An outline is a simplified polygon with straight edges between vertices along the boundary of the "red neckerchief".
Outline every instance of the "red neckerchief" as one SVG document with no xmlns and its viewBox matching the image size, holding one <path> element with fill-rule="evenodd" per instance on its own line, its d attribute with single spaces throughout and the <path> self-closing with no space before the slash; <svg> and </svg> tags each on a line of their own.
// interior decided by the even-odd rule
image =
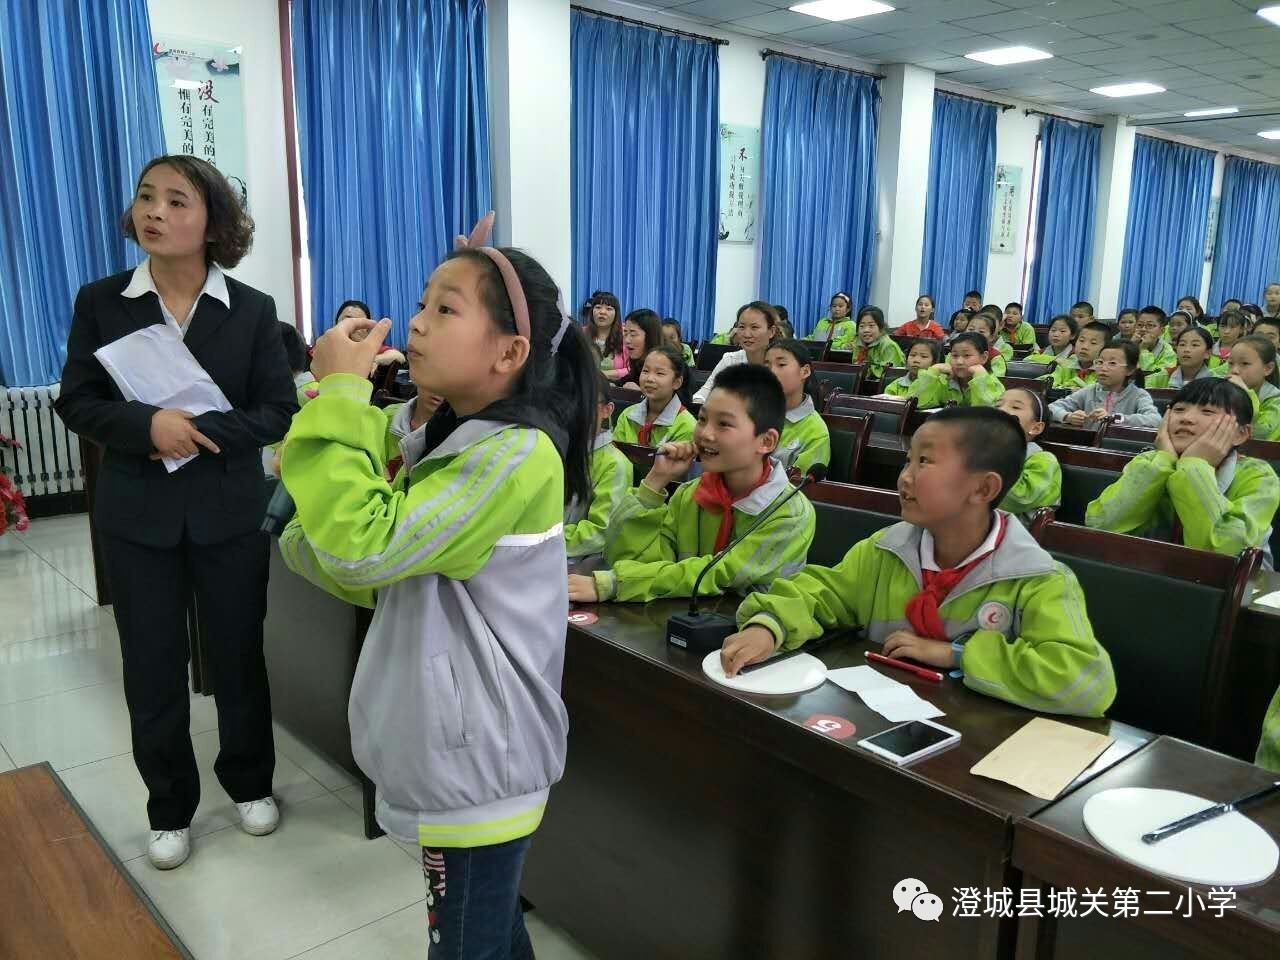
<svg viewBox="0 0 1280 960">
<path fill-rule="evenodd" d="M 998 531 L 995 544 L 992 548 L 959 567 L 938 571 L 922 570 L 922 589 L 907 602 L 905 615 L 917 635 L 941 641 L 949 641 L 944 624 L 939 613 L 939 608 L 956 585 L 975 567 L 999 548 L 1006 534 L 1006 518 L 1004 514 L 997 513 Z"/>
<path fill-rule="evenodd" d="M 866 362 L 870 346 L 879 341 L 879 338 L 871 344 L 861 345 L 859 351 L 857 358 L 854 362 L 859 364 L 863 364 Z"/>
<path fill-rule="evenodd" d="M 638 430 L 637 441 L 640 446 L 649 446 L 651 434 L 657 418 L 645 422 Z M 682 404 L 677 414 L 685 409 Z M 648 412 L 647 399 L 646 402 L 646 413 Z"/>
<path fill-rule="evenodd" d="M 731 538 L 733 526 L 733 504 L 749 495 L 767 482 L 771 474 L 771 463 L 766 460 L 760 477 L 752 487 L 740 496 L 735 497 L 725 484 L 722 474 L 709 472 L 703 474 L 693 496 L 696 504 L 709 512 L 722 514 L 713 552 L 717 553 L 725 547 Z"/>
</svg>

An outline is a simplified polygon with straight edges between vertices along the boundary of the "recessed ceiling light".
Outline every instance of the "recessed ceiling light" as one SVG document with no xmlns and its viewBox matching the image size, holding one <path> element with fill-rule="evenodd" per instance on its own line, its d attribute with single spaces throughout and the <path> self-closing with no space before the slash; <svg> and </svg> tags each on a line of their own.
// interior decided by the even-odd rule
<svg viewBox="0 0 1280 960">
<path fill-rule="evenodd" d="M 895 7 L 877 0 L 811 0 L 813 1 L 790 6 L 791 11 L 816 17 L 831 21 L 842 21 L 892 11 Z"/>
<path fill-rule="evenodd" d="M 1258 136 L 1269 140 L 1280 140 L 1280 129 L 1276 129 L 1258 132 Z"/>
<path fill-rule="evenodd" d="M 992 65 L 1000 66 L 1047 59 L 1054 57 L 1051 53 L 1025 46 L 1011 46 L 966 54 L 965 58 Z"/>
<path fill-rule="evenodd" d="M 1280 6 L 1270 6 L 1258 10 L 1257 15 L 1275 24 L 1280 25 Z"/>
<path fill-rule="evenodd" d="M 1184 113 L 1184 117 L 1193 118 L 1234 114 L 1239 112 L 1239 108 L 1235 107 L 1223 107 L 1219 108 L 1212 108 L 1188 111 Z"/>
<path fill-rule="evenodd" d="M 1091 93 L 1111 97 L 1127 97 L 1161 93 L 1165 92 L 1165 88 L 1155 84 L 1146 82 L 1133 82 L 1129 83 L 1102 86 L 1089 89 Z"/>
</svg>

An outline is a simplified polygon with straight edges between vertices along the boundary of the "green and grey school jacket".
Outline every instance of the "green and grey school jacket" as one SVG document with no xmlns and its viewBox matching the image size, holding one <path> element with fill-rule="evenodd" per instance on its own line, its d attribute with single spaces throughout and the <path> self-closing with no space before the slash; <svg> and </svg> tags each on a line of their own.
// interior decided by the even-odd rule
<svg viewBox="0 0 1280 960">
<path fill-rule="evenodd" d="M 531 427 L 483 420 L 464 421 L 437 448 L 425 450 L 425 427 L 410 431 L 408 405 L 380 410 L 369 405 L 372 384 L 364 378 L 335 373 L 319 383 L 318 395 L 295 416 L 282 451 L 282 477 L 298 512 L 280 539 L 281 554 L 289 568 L 337 597 L 375 610 L 356 669 L 348 710 L 354 759 L 377 786 L 377 821 L 394 837 L 435 847 L 487 847 L 531 834 L 540 822 L 550 789 L 563 772 L 569 718 L 560 696 L 568 605 L 563 519 L 563 466 L 556 448 L 545 434 Z M 397 448 L 404 464 L 392 482 L 385 479 L 386 462 Z"/>
<path fill-rule="evenodd" d="M 592 495 L 588 504 L 581 504 L 576 497 L 566 506 L 564 531 L 567 557 L 576 558 L 601 554 L 604 548 L 606 527 L 612 511 L 632 484 L 634 475 L 632 464 L 625 454 L 614 445 L 612 431 L 604 430 L 598 433 L 594 442 L 590 468 Z"/>
<path fill-rule="evenodd" d="M 1145 380 L 1144 388 L 1157 388 L 1180 389 L 1187 384 L 1186 378 L 1180 366 L 1176 366 L 1171 369 L 1162 370 L 1147 376 Z M 1215 378 L 1220 376 L 1210 363 L 1205 362 L 1192 379 Z"/>
<path fill-rule="evenodd" d="M 1149 393 L 1131 382 L 1120 393 L 1112 395 L 1110 413 L 1121 417 L 1120 422 L 1128 426 L 1154 429 L 1158 427 L 1162 418 Z M 1049 408 L 1052 422 L 1062 422 L 1068 413 L 1081 410 L 1088 413 L 1098 408 L 1106 408 L 1108 391 L 1103 385 L 1096 382 L 1052 403 Z"/>
<path fill-rule="evenodd" d="M 784 426 L 777 450 L 777 458 L 786 469 L 796 468 L 804 475 L 816 463 L 830 465 L 831 447 L 829 430 L 825 422 L 816 410 L 811 398 L 807 396 L 798 406 L 787 411 Z"/>
<path fill-rule="evenodd" d="M 679 396 L 673 395 L 659 416 L 655 419 L 647 445 L 655 448 L 666 442 L 678 442 L 691 441 L 697 422 L 691 413 L 685 409 Z M 615 424 L 616 439 L 621 442 L 639 444 L 639 431 L 644 425 L 648 410 L 648 400 L 641 395 L 641 401 L 625 408 Z"/>
<path fill-rule="evenodd" d="M 1060 505 L 1062 481 L 1061 467 L 1054 455 L 1033 442 L 1027 441 L 1023 470 L 1018 479 L 1000 502 L 1000 508 L 1026 522 L 1032 512 L 1043 507 L 1056 507 Z"/>
</svg>

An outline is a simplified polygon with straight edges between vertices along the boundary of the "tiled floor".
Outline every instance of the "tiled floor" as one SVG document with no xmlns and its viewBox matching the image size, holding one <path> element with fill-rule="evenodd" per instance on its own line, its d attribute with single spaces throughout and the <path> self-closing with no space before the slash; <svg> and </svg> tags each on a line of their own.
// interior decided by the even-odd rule
<svg viewBox="0 0 1280 960">
<path fill-rule="evenodd" d="M 53 765 L 106 840 L 199 960 L 372 960 L 423 957 L 426 947 L 423 883 L 416 849 L 384 837 L 371 842 L 363 838 L 359 788 L 351 777 L 277 726 L 275 792 L 284 814 L 281 828 L 269 838 L 251 838 L 236 828 L 234 807 L 211 773 L 219 742 L 212 699 L 192 697 L 192 731 L 204 795 L 192 825 L 193 853 L 186 865 L 167 874 L 152 869 L 146 859 L 145 791 L 132 761 L 116 630 L 109 608 L 97 608 L 86 517 L 79 516 L 35 521 L 27 533 L 0 535 L 0 772 L 46 759 Z M 569 938 L 530 913 L 526 920 L 541 960 L 579 960 L 590 956 Z"/>
</svg>

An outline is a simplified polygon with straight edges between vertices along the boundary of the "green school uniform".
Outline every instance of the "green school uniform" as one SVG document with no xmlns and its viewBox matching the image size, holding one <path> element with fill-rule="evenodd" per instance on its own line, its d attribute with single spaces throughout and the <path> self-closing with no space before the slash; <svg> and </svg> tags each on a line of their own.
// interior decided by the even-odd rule
<svg viewBox="0 0 1280 960">
<path fill-rule="evenodd" d="M 646 601 L 664 597 L 690 597 L 694 582 L 713 555 L 722 516 L 701 508 L 693 497 L 702 478 L 683 483 L 669 500 L 642 484 L 626 492 L 611 516 L 606 534 L 605 556 L 612 568 L 594 573 L 599 600 Z M 767 587 L 774 579 L 802 568 L 814 533 L 815 512 L 808 498 L 799 494 L 790 499 L 708 573 L 700 587 L 702 595 L 716 595 L 729 591 L 746 592 Z M 772 460 L 768 481 L 734 504 L 733 537 L 743 533 L 768 506 L 791 489 L 784 467 Z"/>
<path fill-rule="evenodd" d="M 993 406 L 1005 390 L 1003 383 L 994 375 L 981 368 L 975 371 L 968 384 L 962 385 L 953 377 L 944 378 L 930 369 L 922 370 L 907 395 L 917 397 L 917 407 L 924 409 L 942 407 L 952 403 L 962 406 Z"/>
<path fill-rule="evenodd" d="M 612 432 L 606 429 L 599 432 L 594 443 L 590 466 L 592 493 L 589 503 L 584 505 L 574 500 L 566 507 L 564 532 L 567 556 L 573 558 L 603 553 L 606 527 L 612 511 L 633 482 L 633 468 L 629 459 L 614 445 Z"/>
<path fill-rule="evenodd" d="M 692 370 L 696 366 L 695 356 L 690 345 L 682 342 L 680 346 L 681 354 L 687 367 Z"/>
<path fill-rule="evenodd" d="M 1280 389 L 1265 380 L 1258 393 L 1248 389 L 1254 412 L 1252 435 L 1254 439 L 1273 441 L 1280 440 Z"/>
<path fill-rule="evenodd" d="M 1119 479 L 1106 488 L 1086 509 L 1086 525 L 1098 529 L 1168 540 L 1176 517 L 1182 524 L 1182 543 L 1195 548 L 1233 556 L 1250 547 L 1262 548 L 1267 569 L 1271 569 L 1268 546 L 1274 516 L 1280 501 L 1280 480 L 1267 462 L 1231 453 L 1215 471 L 1207 461 L 1194 457 L 1177 458 L 1167 451 L 1153 450 L 1136 455 L 1126 466 Z"/>
<path fill-rule="evenodd" d="M 777 456 L 786 468 L 796 468 L 803 475 L 816 463 L 830 465 L 831 449 L 829 430 L 825 422 L 815 408 L 812 399 L 806 396 L 802 403 L 787 412 L 782 434 L 777 449 Z"/>
<path fill-rule="evenodd" d="M 867 377 L 878 379 L 883 376 L 884 370 L 889 367 L 905 367 L 905 358 L 901 348 L 886 332 L 869 345 L 863 346 L 860 341 L 855 341 L 847 348 L 854 351 L 854 363 L 864 363 Z"/>
<path fill-rule="evenodd" d="M 723 345 L 729 344 L 730 331 L 722 331 L 714 334 L 710 341 L 712 344 Z"/>
<path fill-rule="evenodd" d="M 833 322 L 829 317 L 823 317 L 817 323 L 814 328 L 804 339 L 811 341 L 824 341 L 831 340 L 833 348 L 843 350 L 850 349 L 850 342 L 856 340 L 856 325 L 853 320 L 847 318 L 834 322 L 835 331 L 831 333 Z"/>
<path fill-rule="evenodd" d="M 1096 372 L 1091 368 L 1087 370 L 1081 370 L 1078 358 L 1073 355 L 1070 359 L 1055 368 L 1052 375 L 1051 386 L 1055 389 L 1078 390 L 1096 382 Z"/>
<path fill-rule="evenodd" d="M 666 442 L 680 442 L 692 440 L 696 422 L 691 413 L 684 408 L 678 396 L 673 395 L 660 415 L 654 420 L 646 446 L 657 447 Z M 641 443 L 639 435 L 648 415 L 648 400 L 642 401 L 626 408 L 614 425 L 614 439 L 626 443 L 637 444 Z"/>
<path fill-rule="evenodd" d="M 1035 329 L 1030 323 L 1023 320 L 1015 329 L 1011 338 L 1007 328 L 1001 331 L 999 338 L 1003 343 L 1011 339 L 1014 344 L 1023 345 L 1034 345 L 1038 342 Z"/>
<path fill-rule="evenodd" d="M 940 604 L 939 612 L 964 672 L 964 685 L 978 692 L 1042 712 L 1081 716 L 1101 717 L 1116 695 L 1115 676 L 1109 657 L 1093 635 L 1081 589 L 1072 571 L 1046 553 L 1020 523 L 1009 522 L 1007 515 L 1004 539 L 992 554 L 977 564 Z M 881 643 L 895 630 L 912 629 L 904 614 L 908 601 L 921 590 L 923 529 L 901 521 L 856 544 L 836 567 L 808 566 L 792 577 L 776 580 L 768 593 L 749 596 L 737 610 L 739 628 L 757 624 L 771 631 L 781 649 L 796 648 L 832 629 L 861 627 L 873 643 Z"/>
<path fill-rule="evenodd" d="M 1033 353 L 1024 358 L 1024 362 L 1053 364 L 1055 369 L 1069 362 L 1073 357 L 1072 345 L 1068 346 L 1058 353 L 1047 352 L 1052 348 L 1045 348 L 1045 351 Z M 1043 376 L 1042 379 L 1046 379 L 1052 376 L 1052 372 Z"/>
<path fill-rule="evenodd" d="M 1177 365 L 1177 355 L 1173 347 L 1165 339 L 1160 339 L 1153 350 L 1143 349 L 1140 354 L 1139 363 L 1139 369 L 1148 374 L 1157 372 L 1168 367 Z"/>
<path fill-rule="evenodd" d="M 1181 368 L 1176 365 L 1170 369 L 1164 369 L 1148 375 L 1145 379 L 1144 388 L 1180 389 L 1187 382 Z M 1192 379 L 1212 378 L 1219 375 L 1211 363 L 1205 362 Z"/>
<path fill-rule="evenodd" d="M 1061 501 L 1062 474 L 1060 465 L 1054 455 L 1033 442 L 1028 442 L 1024 465 L 1018 480 L 1010 489 L 1000 504 L 1000 508 L 1022 519 L 1041 507 L 1057 507 Z"/>
<path fill-rule="evenodd" d="M 1272 699 L 1264 717 L 1262 732 L 1255 760 L 1256 765 L 1269 770 L 1280 772 L 1280 687 Z"/>
<path fill-rule="evenodd" d="M 901 376 L 895 379 L 886 385 L 883 392 L 891 396 L 900 397 L 906 397 L 914 385 L 916 381 L 912 380 L 909 373 Z"/>
</svg>

